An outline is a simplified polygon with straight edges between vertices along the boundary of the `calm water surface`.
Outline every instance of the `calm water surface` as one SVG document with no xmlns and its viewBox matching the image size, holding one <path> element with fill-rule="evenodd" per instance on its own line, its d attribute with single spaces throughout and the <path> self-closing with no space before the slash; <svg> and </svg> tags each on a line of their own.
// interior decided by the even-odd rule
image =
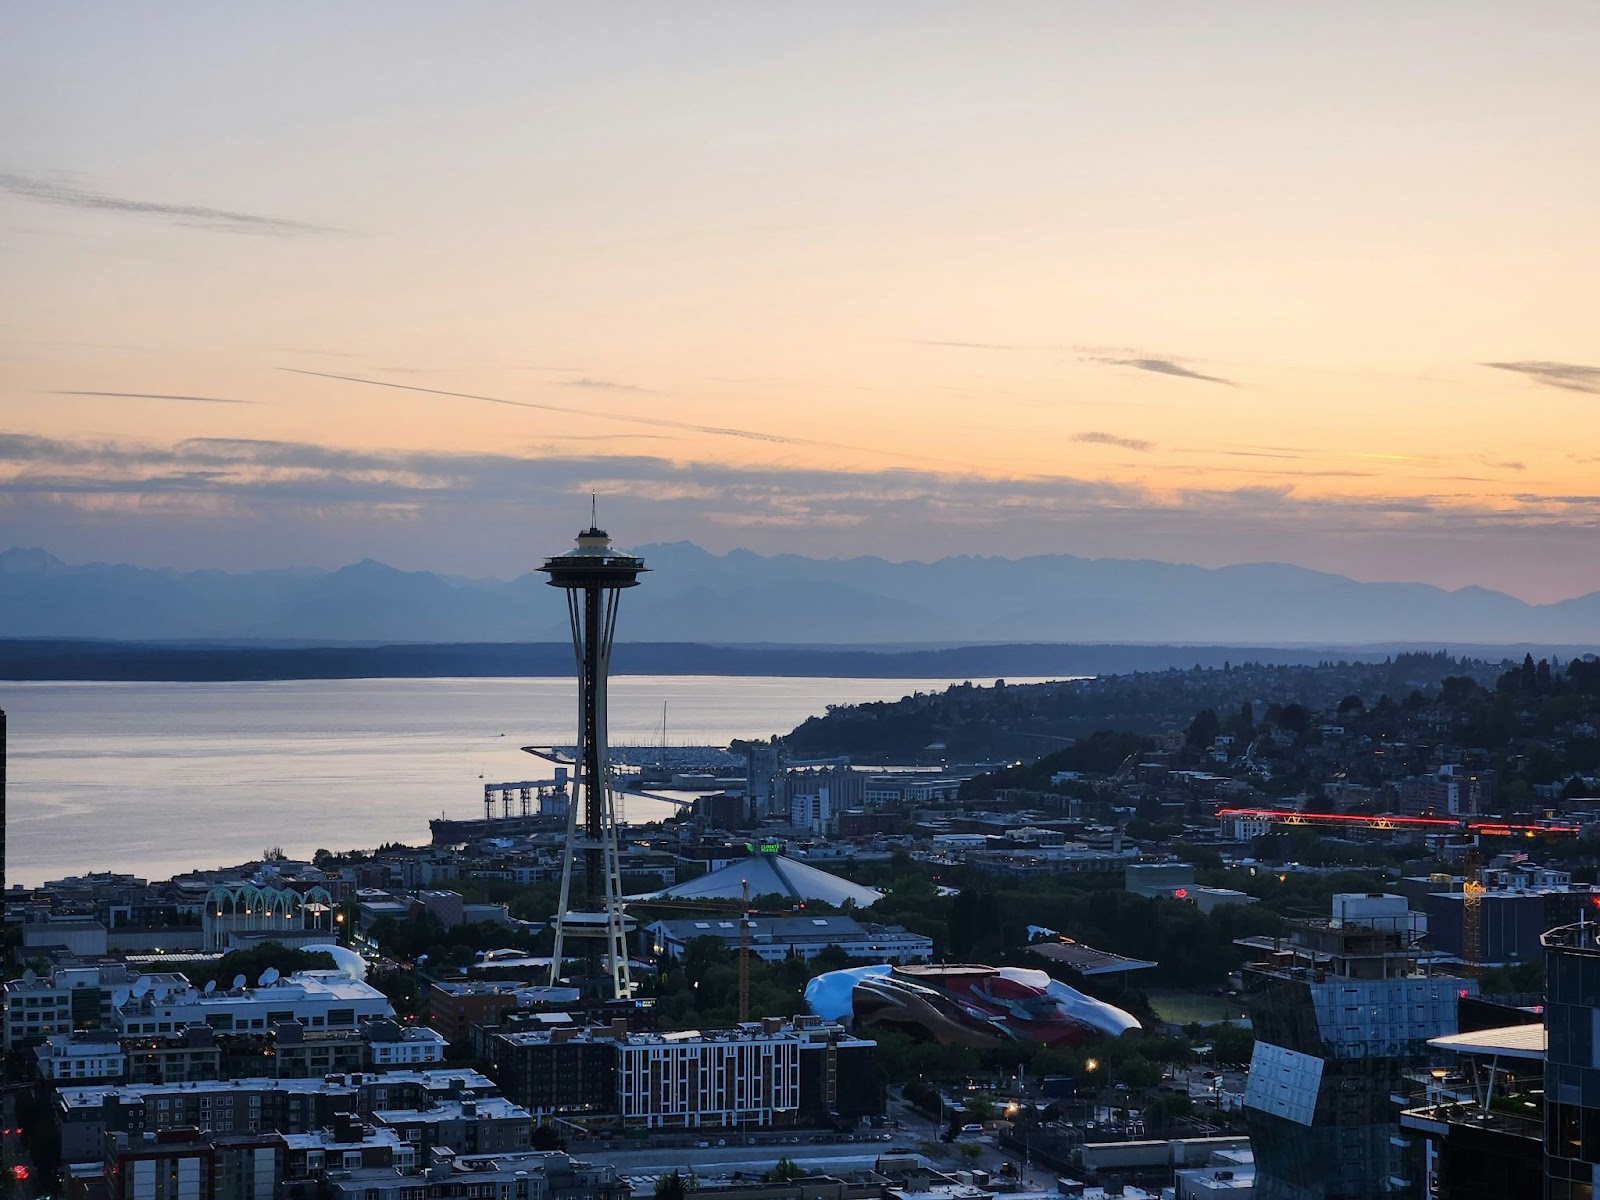
<svg viewBox="0 0 1600 1200">
<path fill-rule="evenodd" d="M 519 745 L 571 743 L 575 728 L 575 684 L 570 680 L 543 678 L 297 681 L 229 683 L 0 683 L 0 705 L 9 716 L 6 882 L 31 884 L 89 870 L 117 870 L 152 878 L 247 861 L 276 845 L 292 856 L 308 856 L 316 849 L 370 848 L 387 841 L 426 843 L 431 816 L 481 816 L 481 782 L 542 777 L 546 765 L 519 751 Z M 611 681 L 612 742 L 657 742 L 663 701 L 669 705 L 669 740 L 674 744 L 725 744 L 735 738 L 785 733 L 829 704 L 895 699 L 913 692 L 943 690 L 952 680 L 920 680 L 632 676 Z M 651 821 L 676 810 L 629 796 L 627 819 Z"/>
</svg>

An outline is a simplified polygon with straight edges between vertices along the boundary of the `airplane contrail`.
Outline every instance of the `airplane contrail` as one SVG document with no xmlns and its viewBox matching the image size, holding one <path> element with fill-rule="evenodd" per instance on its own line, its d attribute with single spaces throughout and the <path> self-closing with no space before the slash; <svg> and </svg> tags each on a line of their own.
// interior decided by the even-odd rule
<svg viewBox="0 0 1600 1200">
<path fill-rule="evenodd" d="M 342 381 L 527 408 L 583 417 L 598 418 L 628 423 L 779 444 L 841 450 L 905 459 L 936 461 L 918 456 L 807 438 L 729 427 L 706 425 L 677 420 L 505 398 L 411 385 L 298 368 L 278 367 L 281 371 Z"/>
</svg>

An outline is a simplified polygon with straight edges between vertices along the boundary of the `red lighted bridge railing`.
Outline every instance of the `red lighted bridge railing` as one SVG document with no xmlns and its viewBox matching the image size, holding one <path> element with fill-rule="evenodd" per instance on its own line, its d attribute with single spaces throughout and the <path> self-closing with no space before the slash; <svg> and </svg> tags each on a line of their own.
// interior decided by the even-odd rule
<svg viewBox="0 0 1600 1200">
<path fill-rule="evenodd" d="M 1288 825 L 1312 825 L 1380 830 L 1435 832 L 1462 832 L 1487 836 L 1574 836 L 1582 832 L 1578 826 L 1555 824 L 1530 824 L 1437 817 L 1423 817 L 1382 814 L 1357 814 L 1245 808 L 1221 808 L 1215 813 L 1219 820 L 1236 819 L 1259 820 Z"/>
</svg>

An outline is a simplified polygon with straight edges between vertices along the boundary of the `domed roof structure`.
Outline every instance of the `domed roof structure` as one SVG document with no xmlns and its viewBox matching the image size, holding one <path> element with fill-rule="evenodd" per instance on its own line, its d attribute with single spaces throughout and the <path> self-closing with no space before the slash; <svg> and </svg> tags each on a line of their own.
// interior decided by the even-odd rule
<svg viewBox="0 0 1600 1200">
<path fill-rule="evenodd" d="M 749 897 L 778 894 L 802 901 L 818 901 L 839 907 L 848 899 L 858 908 L 866 908 L 882 898 L 882 892 L 860 885 L 783 855 L 763 853 L 751 856 L 700 877 L 647 896 L 629 897 L 633 899 L 697 899 L 740 900 L 747 882 Z"/>
</svg>

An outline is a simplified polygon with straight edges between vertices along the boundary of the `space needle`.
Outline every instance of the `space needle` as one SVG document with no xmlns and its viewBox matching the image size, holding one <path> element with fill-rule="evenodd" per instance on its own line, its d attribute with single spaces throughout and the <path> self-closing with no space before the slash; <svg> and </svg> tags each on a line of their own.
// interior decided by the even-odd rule
<svg viewBox="0 0 1600 1200">
<path fill-rule="evenodd" d="M 577 536 L 575 549 L 549 558 L 539 570 L 549 575 L 548 585 L 566 590 L 577 672 L 579 715 L 574 794 L 569 809 L 550 980 L 552 986 L 559 985 L 568 938 L 582 941 L 585 979 L 577 981 L 586 992 L 620 1000 L 632 996 L 627 939 L 631 922 L 624 912 L 615 803 L 610 783 L 607 735 L 607 682 L 621 589 L 637 586 L 640 574 L 647 570 L 642 560 L 614 549 L 592 514 L 591 526 Z M 574 866 L 582 858 L 581 881 L 574 892 Z"/>
</svg>

